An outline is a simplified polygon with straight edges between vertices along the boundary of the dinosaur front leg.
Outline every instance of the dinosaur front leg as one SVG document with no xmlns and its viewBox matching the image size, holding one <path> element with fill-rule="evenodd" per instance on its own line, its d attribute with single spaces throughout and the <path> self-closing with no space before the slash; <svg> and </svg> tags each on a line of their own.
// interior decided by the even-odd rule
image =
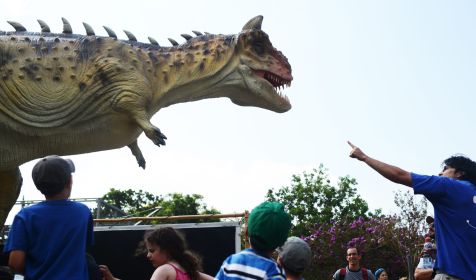
<svg viewBox="0 0 476 280">
<path fill-rule="evenodd" d="M 151 101 L 140 98 L 140 95 L 132 92 L 126 91 L 117 96 L 113 106 L 120 111 L 127 112 L 141 129 L 142 129 L 148 138 L 152 140 L 154 144 L 158 146 L 162 145 L 166 145 L 165 140 L 167 137 L 155 126 L 150 122 L 150 116 L 146 110 L 147 104 Z"/>
<path fill-rule="evenodd" d="M 0 170 L 0 230 L 2 228 L 9 213 L 16 201 L 19 195 L 21 189 L 22 181 L 22 177 L 18 167 L 12 170 Z"/>
<path fill-rule="evenodd" d="M 142 167 L 144 170 L 146 162 L 140 149 L 138 145 L 137 140 L 134 141 L 134 142 L 128 145 L 132 153 L 135 157 L 140 167 Z"/>
<path fill-rule="evenodd" d="M 160 131 L 160 129 L 153 125 L 148 119 L 144 118 L 139 118 L 141 119 L 136 119 L 136 120 L 138 124 L 143 130 L 146 136 L 153 141 L 154 144 L 158 146 L 162 145 L 166 145 L 165 139 L 166 141 L 167 137 Z"/>
</svg>

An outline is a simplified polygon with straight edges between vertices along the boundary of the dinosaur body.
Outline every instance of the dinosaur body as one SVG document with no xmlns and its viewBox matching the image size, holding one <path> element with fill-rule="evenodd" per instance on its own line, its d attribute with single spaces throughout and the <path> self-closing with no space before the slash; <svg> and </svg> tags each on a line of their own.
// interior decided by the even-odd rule
<svg viewBox="0 0 476 280">
<path fill-rule="evenodd" d="M 188 41 L 180 45 L 170 39 L 173 47 L 161 47 L 151 38 L 151 44 L 140 43 L 127 31 L 128 41 L 118 40 L 113 31 L 106 28 L 110 37 L 95 36 L 89 25 L 85 24 L 87 35 L 74 35 L 65 19 L 63 34 L 50 33 L 45 23 L 41 21 L 42 33 L 28 33 L 19 23 L 9 22 L 16 28 L 15 32 L 0 32 L 0 198 L 0 224 L 2 225 L 19 192 L 22 180 L 17 167 L 28 161 L 51 154 L 66 155 L 86 153 L 129 146 L 140 167 L 145 168 L 145 160 L 137 144 L 137 137 L 143 132 L 158 146 L 165 145 L 165 136 L 149 120 L 160 109 L 173 104 L 209 98 L 228 97 L 238 105 L 259 107 L 277 112 L 285 112 L 291 108 L 289 100 L 276 90 L 290 83 L 292 79 L 290 66 L 286 58 L 272 46 L 266 33 L 261 30 L 262 16 L 249 20 L 238 35 L 202 35 L 196 31 L 197 36 L 182 35 Z"/>
</svg>

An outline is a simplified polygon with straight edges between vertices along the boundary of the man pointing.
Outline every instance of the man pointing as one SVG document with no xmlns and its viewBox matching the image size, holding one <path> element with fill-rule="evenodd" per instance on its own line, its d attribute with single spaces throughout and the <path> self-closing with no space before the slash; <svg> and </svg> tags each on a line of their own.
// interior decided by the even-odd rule
<svg viewBox="0 0 476 280">
<path fill-rule="evenodd" d="M 348 142 L 352 149 L 350 157 L 355 158 L 365 163 L 390 181 L 413 188 L 415 194 L 422 194 L 432 203 L 434 210 L 437 249 L 437 256 L 435 266 L 436 273 L 435 280 L 469 280 L 476 279 L 476 169 L 476 163 L 467 157 L 461 156 L 453 156 L 443 161 L 443 169 L 438 176 L 430 176 L 411 173 L 400 168 L 380 161 L 368 156 L 359 148 Z"/>
</svg>

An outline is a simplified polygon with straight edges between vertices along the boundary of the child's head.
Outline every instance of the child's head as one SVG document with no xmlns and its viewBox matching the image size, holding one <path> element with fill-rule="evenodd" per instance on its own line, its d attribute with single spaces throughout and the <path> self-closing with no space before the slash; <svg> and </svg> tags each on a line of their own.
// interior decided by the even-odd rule
<svg viewBox="0 0 476 280">
<path fill-rule="evenodd" d="M 277 202 L 264 202 L 253 209 L 250 214 L 248 220 L 248 234 L 252 247 L 257 250 L 266 252 L 271 251 L 282 245 L 287 239 L 291 226 L 291 219 L 288 213 L 286 213 L 282 204 Z"/>
<path fill-rule="evenodd" d="M 60 193 L 67 186 L 71 179 L 71 173 L 75 172 L 75 167 L 73 163 L 70 159 L 64 159 L 60 157 L 55 155 L 51 155 L 43 158 L 38 161 L 33 168 L 32 173 L 32 178 L 35 185 L 40 192 L 46 196 L 52 196 Z"/>
<path fill-rule="evenodd" d="M 296 276 L 300 276 L 304 271 L 309 266 L 311 262 L 312 254 L 310 247 L 305 241 L 300 238 L 295 236 L 290 236 L 286 241 L 283 246 L 279 247 L 277 251 L 279 252 L 278 261 L 285 270 L 286 271 L 286 275 L 290 274 Z"/>
<path fill-rule="evenodd" d="M 163 227 L 147 233 L 145 234 L 144 239 L 148 249 L 152 245 L 158 246 L 161 249 L 159 250 L 165 252 L 171 259 L 175 259 L 179 256 L 183 254 L 186 249 L 186 244 L 184 239 L 182 235 L 174 229 L 170 227 Z"/>
<path fill-rule="evenodd" d="M 162 265 L 170 261 L 175 261 L 180 264 L 192 279 L 198 279 L 198 271 L 201 270 L 201 260 L 195 255 L 188 250 L 185 240 L 182 234 L 170 227 L 163 227 L 147 233 L 145 234 L 144 239 L 148 252 L 147 256 L 154 266 L 157 267 Z"/>
</svg>

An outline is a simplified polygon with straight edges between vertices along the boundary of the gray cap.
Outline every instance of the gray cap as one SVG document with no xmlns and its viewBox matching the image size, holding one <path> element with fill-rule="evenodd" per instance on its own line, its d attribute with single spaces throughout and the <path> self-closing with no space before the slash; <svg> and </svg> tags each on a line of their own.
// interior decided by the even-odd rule
<svg viewBox="0 0 476 280">
<path fill-rule="evenodd" d="M 300 275 L 310 264 L 312 255 L 311 250 L 308 244 L 303 240 L 298 237 L 290 236 L 284 244 L 276 250 L 279 252 L 279 257 L 284 268 Z"/>
<path fill-rule="evenodd" d="M 44 195 L 53 195 L 61 192 L 66 185 L 69 181 L 71 177 L 71 173 L 75 172 L 75 167 L 73 162 L 69 159 L 64 159 L 56 155 L 51 155 L 43 158 L 38 161 L 33 168 L 32 173 L 32 178 L 37 189 L 41 191 Z"/>
</svg>

